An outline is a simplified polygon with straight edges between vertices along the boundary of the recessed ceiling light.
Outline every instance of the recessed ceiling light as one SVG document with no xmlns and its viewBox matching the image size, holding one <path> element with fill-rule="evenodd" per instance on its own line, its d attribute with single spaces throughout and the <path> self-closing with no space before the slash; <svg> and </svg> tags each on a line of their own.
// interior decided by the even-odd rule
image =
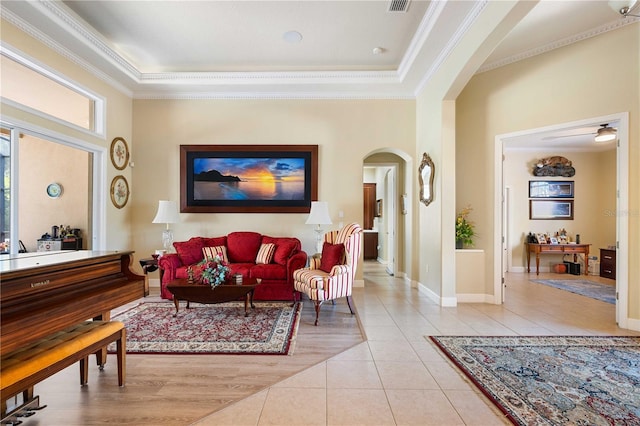
<svg viewBox="0 0 640 426">
<path fill-rule="evenodd" d="M 297 43 L 301 41 L 303 37 L 302 34 L 297 31 L 293 30 L 292 31 L 288 31 L 283 34 L 283 38 L 286 42 L 293 43 Z"/>
<path fill-rule="evenodd" d="M 385 51 L 384 50 L 382 47 L 375 47 L 372 49 L 372 53 L 376 55 L 381 54 Z"/>
</svg>

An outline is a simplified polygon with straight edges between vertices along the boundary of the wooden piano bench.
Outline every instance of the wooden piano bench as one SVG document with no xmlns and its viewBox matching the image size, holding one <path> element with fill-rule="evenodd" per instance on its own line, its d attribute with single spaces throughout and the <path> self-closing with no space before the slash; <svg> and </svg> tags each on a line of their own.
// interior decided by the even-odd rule
<svg viewBox="0 0 640 426">
<path fill-rule="evenodd" d="M 91 354 L 98 354 L 109 344 L 116 341 L 117 351 L 118 385 L 123 386 L 125 381 L 126 357 L 126 330 L 123 323 L 118 321 L 86 321 L 50 335 L 29 345 L 2 356 L 0 363 L 0 378 L 2 410 L 2 424 L 18 424 L 17 415 L 26 416 L 33 414 L 32 410 L 39 409 L 39 397 L 32 394 L 34 385 L 80 360 L 80 384 L 85 385 L 88 380 L 88 359 Z M 7 414 L 7 400 L 21 393 L 23 394 L 23 403 Z"/>
</svg>

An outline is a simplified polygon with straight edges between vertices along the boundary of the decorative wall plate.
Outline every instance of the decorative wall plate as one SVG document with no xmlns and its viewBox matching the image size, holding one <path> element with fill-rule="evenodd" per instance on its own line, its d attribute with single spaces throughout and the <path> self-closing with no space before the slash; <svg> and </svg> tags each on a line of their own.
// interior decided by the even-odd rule
<svg viewBox="0 0 640 426">
<path fill-rule="evenodd" d="M 128 182 L 124 176 L 120 175 L 114 177 L 111 183 L 110 194 L 111 200 L 115 207 L 119 209 L 123 208 L 127 204 L 130 193 Z"/>
<path fill-rule="evenodd" d="M 112 140 L 110 151 L 110 155 L 112 163 L 117 170 L 124 170 L 129 162 L 129 155 L 130 157 L 128 146 L 124 138 L 117 137 Z"/>
<path fill-rule="evenodd" d="M 52 198 L 57 198 L 61 196 L 63 191 L 63 189 L 61 185 L 57 183 L 52 183 L 47 186 L 47 187 L 46 191 L 48 196 Z"/>
</svg>

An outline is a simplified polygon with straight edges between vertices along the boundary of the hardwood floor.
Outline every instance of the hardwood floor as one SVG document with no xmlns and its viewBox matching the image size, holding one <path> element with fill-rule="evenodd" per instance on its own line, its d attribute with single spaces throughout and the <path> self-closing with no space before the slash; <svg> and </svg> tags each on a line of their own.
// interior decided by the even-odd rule
<svg viewBox="0 0 640 426">
<path fill-rule="evenodd" d="M 78 365 L 72 366 L 36 385 L 35 392 L 48 407 L 23 421 L 22 426 L 59 425 L 93 425 L 116 424 L 147 425 L 187 425 L 237 401 L 245 398 L 364 341 L 357 317 L 350 314 L 345 301 L 323 307 L 318 328 L 314 326 L 315 313 L 312 302 L 306 300 L 303 304 L 302 315 L 293 354 L 288 356 L 276 355 L 127 355 L 126 387 L 118 388 L 115 355 L 109 355 L 106 367 L 101 373 L 91 360 L 88 386 L 78 386 Z M 148 302 L 160 300 L 158 288 L 152 290 L 152 296 L 147 297 Z"/>
<path fill-rule="evenodd" d="M 365 287 L 353 290 L 357 316 L 351 316 L 344 300 L 322 307 L 319 327 L 313 327 L 314 314 L 311 302 L 305 302 L 294 354 L 290 356 L 196 356 L 132 355 L 127 356 L 127 386 L 118 388 L 114 357 L 110 359 L 103 373 L 91 366 L 88 387 L 78 386 L 78 366 L 73 366 L 37 385 L 35 389 L 48 408 L 24 421 L 23 426 L 131 424 L 140 425 L 245 425 L 423 424 L 504 424 L 505 420 L 486 399 L 447 362 L 424 336 L 433 335 L 640 335 L 617 327 L 613 305 L 528 281 L 537 278 L 585 278 L 564 274 L 507 274 L 507 296 L 504 305 L 463 304 L 450 308 L 440 307 L 402 280 L 385 274 L 383 265 L 365 261 Z M 587 278 L 613 285 L 613 281 L 598 277 Z"/>
</svg>

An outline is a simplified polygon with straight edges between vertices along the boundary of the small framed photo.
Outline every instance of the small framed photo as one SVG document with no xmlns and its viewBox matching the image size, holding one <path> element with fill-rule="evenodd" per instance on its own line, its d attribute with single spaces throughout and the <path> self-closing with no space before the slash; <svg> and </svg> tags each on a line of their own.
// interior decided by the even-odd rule
<svg viewBox="0 0 640 426">
<path fill-rule="evenodd" d="M 529 181 L 529 198 L 574 198 L 574 181 Z"/>
<path fill-rule="evenodd" d="M 558 244 L 559 242 L 557 238 L 555 237 L 551 237 L 550 239 L 550 243 L 553 244 Z"/>
<path fill-rule="evenodd" d="M 545 235 L 541 233 L 537 233 L 536 236 L 536 237 L 538 244 L 547 244 L 547 241 Z"/>
<path fill-rule="evenodd" d="M 128 182 L 124 176 L 120 175 L 114 177 L 111 183 L 110 192 L 111 201 L 116 208 L 121 209 L 127 204 L 130 193 Z"/>
<path fill-rule="evenodd" d="M 529 212 L 530 214 L 530 220 L 557 220 L 561 219 L 568 220 L 573 220 L 574 216 L 573 209 L 573 200 L 529 200 L 530 206 Z"/>
<path fill-rule="evenodd" d="M 114 167 L 118 170 L 124 170 L 129 162 L 130 155 L 127 143 L 124 138 L 120 137 L 113 138 L 110 148 L 110 155 L 111 161 Z"/>
</svg>

